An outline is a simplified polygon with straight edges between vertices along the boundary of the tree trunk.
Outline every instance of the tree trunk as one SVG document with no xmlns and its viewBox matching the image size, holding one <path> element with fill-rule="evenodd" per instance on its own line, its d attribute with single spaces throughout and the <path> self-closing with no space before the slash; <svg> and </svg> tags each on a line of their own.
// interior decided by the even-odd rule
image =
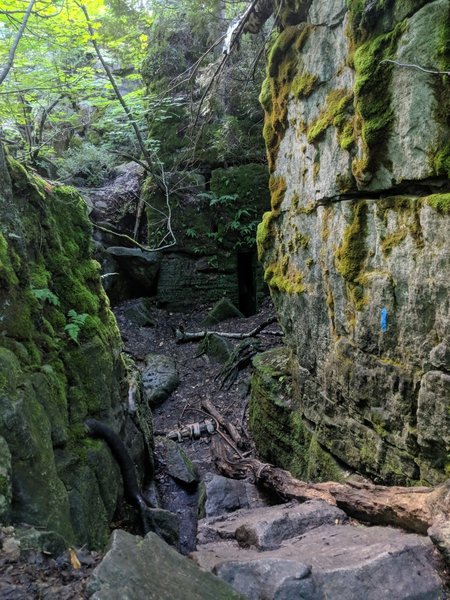
<svg viewBox="0 0 450 600">
<path fill-rule="evenodd" d="M 213 445 L 216 465 L 221 472 L 228 477 L 242 478 L 252 474 L 257 485 L 276 493 L 285 500 L 295 499 L 301 502 L 308 500 L 323 500 L 340 508 L 350 516 L 372 524 L 396 526 L 411 532 L 426 534 L 429 528 L 437 524 L 448 523 L 450 515 L 450 480 L 433 488 L 429 487 L 391 487 L 376 485 L 369 483 L 338 483 L 334 482 L 318 483 L 307 483 L 295 479 L 289 472 L 254 459 L 232 462 L 225 456 L 224 449 L 220 447 L 216 441 Z"/>
</svg>

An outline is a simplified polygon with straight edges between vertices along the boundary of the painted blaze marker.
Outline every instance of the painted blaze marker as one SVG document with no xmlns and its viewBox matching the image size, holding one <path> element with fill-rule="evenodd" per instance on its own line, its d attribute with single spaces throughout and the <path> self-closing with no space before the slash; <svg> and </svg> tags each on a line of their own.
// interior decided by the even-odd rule
<svg viewBox="0 0 450 600">
<path fill-rule="evenodd" d="M 380 324 L 381 330 L 384 334 L 386 332 L 388 327 L 387 316 L 387 309 L 386 307 L 382 307 L 380 313 Z"/>
</svg>

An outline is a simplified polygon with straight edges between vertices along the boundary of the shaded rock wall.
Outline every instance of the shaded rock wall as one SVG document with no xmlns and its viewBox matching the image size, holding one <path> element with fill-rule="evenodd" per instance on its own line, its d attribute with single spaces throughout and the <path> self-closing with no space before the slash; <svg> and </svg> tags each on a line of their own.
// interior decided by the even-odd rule
<svg viewBox="0 0 450 600">
<path fill-rule="evenodd" d="M 281 30 L 269 53 L 267 72 L 260 99 L 265 111 L 264 131 L 271 174 L 272 211 L 266 213 L 258 230 L 259 252 L 286 337 L 294 355 L 293 380 L 296 412 L 325 449 L 354 468 L 389 483 L 436 482 L 449 475 L 450 413 L 450 327 L 449 310 L 450 250 L 448 236 L 450 223 L 449 142 L 449 77 L 391 63 L 415 64 L 430 70 L 449 71 L 450 4 L 448 0 L 399 2 L 314 1 L 284 3 L 280 12 Z"/>
<path fill-rule="evenodd" d="M 265 210 L 269 207 L 268 180 L 267 166 L 261 164 L 252 163 L 233 167 L 213 169 L 208 182 L 197 175 L 194 185 L 180 197 L 172 197 L 172 227 L 177 244 L 162 252 L 155 294 L 158 301 L 170 310 L 184 310 L 200 303 L 213 303 L 226 295 L 247 314 L 253 314 L 259 301 L 266 292 L 261 269 L 257 261 L 254 238 L 256 224 Z M 156 245 L 161 238 L 161 212 L 166 211 L 166 197 L 148 183 L 144 193 L 147 200 L 147 213 L 150 245 Z"/>
<path fill-rule="evenodd" d="M 121 494 L 121 482 L 118 468 L 104 443 L 86 438 L 83 421 L 90 414 L 108 422 L 117 431 L 127 429 L 128 435 L 135 436 L 139 447 L 139 434 L 130 422 L 126 423 L 122 401 L 125 371 L 120 352 L 121 346 L 119 334 L 99 277 L 99 265 L 91 259 L 91 228 L 86 215 L 86 206 L 74 189 L 63 186 L 54 187 L 40 178 L 29 174 L 16 162 L 5 158 L 0 147 L 0 283 L 0 443 L 2 457 L 0 463 L 0 518 L 2 522 L 26 523 L 43 530 L 50 529 L 62 535 L 67 542 L 99 547 L 107 542 L 110 522 Z M 88 315 L 75 340 L 71 340 L 65 327 L 72 322 L 68 312 Z"/>
</svg>

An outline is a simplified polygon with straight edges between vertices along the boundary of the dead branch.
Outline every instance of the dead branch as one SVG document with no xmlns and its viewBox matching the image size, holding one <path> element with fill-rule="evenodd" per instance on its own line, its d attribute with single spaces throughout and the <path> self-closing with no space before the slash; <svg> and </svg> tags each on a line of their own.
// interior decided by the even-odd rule
<svg viewBox="0 0 450 600">
<path fill-rule="evenodd" d="M 230 389 L 237 377 L 239 372 L 250 364 L 251 360 L 257 353 L 261 352 L 261 348 L 259 344 L 255 343 L 250 340 L 247 340 L 238 345 L 238 346 L 232 353 L 230 357 L 221 370 L 216 378 L 222 377 L 220 388 Z"/>
<path fill-rule="evenodd" d="M 217 444 L 211 447 L 215 453 L 215 463 L 220 472 L 229 477 L 242 478 L 250 475 L 254 477 L 256 484 L 277 493 L 281 497 L 286 500 L 294 499 L 302 502 L 313 499 L 320 499 L 339 507 L 351 517 L 374 524 L 396 526 L 408 531 L 424 534 L 434 525 L 440 527 L 443 522 L 448 522 L 450 515 L 450 480 L 435 487 L 390 487 L 365 483 L 339 483 L 335 482 L 317 483 L 308 483 L 297 480 L 287 471 L 262 462 L 256 459 L 247 459 L 243 461 L 234 462 L 228 459 L 223 448 L 218 450 Z"/>
<path fill-rule="evenodd" d="M 198 341 L 210 334 L 232 339 L 243 339 L 255 336 L 259 334 L 264 329 L 269 325 L 276 322 L 276 317 L 271 317 L 259 325 L 249 332 L 240 333 L 224 332 L 208 330 L 204 330 L 199 332 L 185 332 L 183 327 L 180 324 L 175 333 L 177 343 L 184 343 Z M 271 335 L 284 335 L 280 332 L 271 332 Z"/>
<path fill-rule="evenodd" d="M 214 418 L 229 434 L 232 439 L 235 443 L 237 447 L 242 448 L 244 444 L 241 436 L 234 425 L 225 419 L 208 399 L 203 399 L 201 403 L 202 408 L 207 412 L 211 414 Z"/>
<path fill-rule="evenodd" d="M 26 26 L 36 0 L 31 0 L 29 3 L 24 15 L 22 21 L 21 25 L 16 35 L 12 45 L 9 51 L 7 60 L 5 65 L 0 73 L 0 85 L 5 80 L 9 72 L 12 67 L 14 61 L 16 50 L 25 30 Z"/>
</svg>

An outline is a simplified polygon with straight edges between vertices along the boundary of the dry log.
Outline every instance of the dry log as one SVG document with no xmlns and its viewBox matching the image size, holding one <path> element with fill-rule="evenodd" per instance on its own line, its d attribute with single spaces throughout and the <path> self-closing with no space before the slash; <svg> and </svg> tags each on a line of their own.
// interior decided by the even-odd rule
<svg viewBox="0 0 450 600">
<path fill-rule="evenodd" d="M 202 408 L 207 412 L 213 416 L 220 425 L 227 431 L 237 447 L 241 448 L 244 446 L 243 441 L 241 436 L 238 432 L 235 426 L 224 418 L 217 410 L 209 400 L 203 399 L 201 403 Z"/>
<path fill-rule="evenodd" d="M 216 465 L 220 472 L 229 477 L 240 478 L 253 475 L 256 484 L 275 492 L 284 499 L 295 499 L 301 502 L 320 499 L 337 506 L 352 517 L 372 524 L 397 526 L 407 531 L 425 534 L 433 525 L 442 531 L 444 524 L 448 527 L 450 515 L 450 480 L 435 487 L 390 487 L 365 483 L 339 483 L 335 482 L 315 483 L 308 483 L 295 479 L 289 472 L 254 459 L 233 462 L 227 458 L 224 451 L 216 444 L 212 446 Z"/>
<path fill-rule="evenodd" d="M 176 332 L 176 343 L 184 343 L 202 340 L 206 335 L 211 334 L 217 335 L 225 338 L 236 339 L 243 339 L 255 336 L 259 334 L 264 329 L 269 325 L 276 322 L 276 317 L 271 317 L 250 331 L 242 333 L 224 332 L 208 330 L 204 330 L 199 332 L 186 332 L 182 326 L 179 326 Z M 282 335 L 282 332 L 270 332 L 271 335 Z"/>
</svg>

